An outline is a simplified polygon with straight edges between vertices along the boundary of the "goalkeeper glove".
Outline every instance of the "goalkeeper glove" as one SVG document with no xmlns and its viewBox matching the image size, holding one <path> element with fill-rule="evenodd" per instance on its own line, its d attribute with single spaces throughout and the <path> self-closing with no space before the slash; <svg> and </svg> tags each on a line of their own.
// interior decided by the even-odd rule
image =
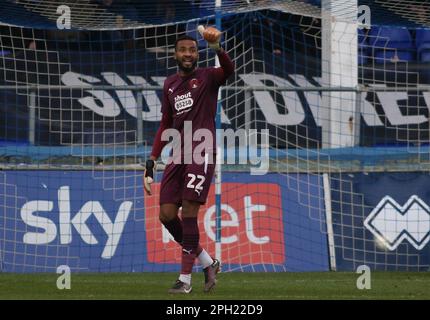
<svg viewBox="0 0 430 320">
<path fill-rule="evenodd" d="M 200 25 L 198 27 L 198 31 L 201 35 L 207 42 L 209 47 L 212 49 L 216 51 L 220 50 L 221 46 L 220 45 L 221 32 L 216 29 L 217 28 L 211 27 L 205 28 L 204 26 Z"/>
<path fill-rule="evenodd" d="M 208 43 L 208 46 L 212 49 L 216 51 L 220 50 L 221 46 L 220 48 L 220 43 L 218 42 L 214 42 L 212 43 Z"/>
<path fill-rule="evenodd" d="M 145 169 L 144 174 L 144 188 L 147 194 L 150 195 L 152 194 L 151 187 L 152 182 L 153 184 L 154 179 L 154 175 L 156 168 L 156 163 L 155 161 L 150 159 L 146 161 Z"/>
</svg>

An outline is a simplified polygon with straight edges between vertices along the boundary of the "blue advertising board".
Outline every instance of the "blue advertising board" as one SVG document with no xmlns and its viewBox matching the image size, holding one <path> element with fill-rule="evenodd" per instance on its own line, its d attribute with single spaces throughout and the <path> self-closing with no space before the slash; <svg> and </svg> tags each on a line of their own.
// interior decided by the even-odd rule
<svg viewBox="0 0 430 320">
<path fill-rule="evenodd" d="M 158 220 L 158 205 L 148 206 L 149 199 L 143 195 L 142 180 L 138 171 L 13 171 L 5 170 L 0 172 L 0 266 L 2 272 L 54 272 L 59 265 L 68 265 L 73 272 L 113 272 L 176 271 L 180 270 L 179 249 L 173 241 L 163 244 L 162 227 Z M 321 271 L 328 270 L 327 238 L 325 232 L 324 202 L 321 176 L 301 174 L 291 175 L 269 174 L 265 176 L 253 176 L 243 173 L 228 173 L 223 176 L 223 213 L 230 215 L 223 217 L 223 249 L 224 271 Z M 208 251 L 212 251 L 213 245 L 210 238 L 212 199 L 210 195 L 204 216 L 200 216 L 201 228 L 201 240 L 207 238 Z M 171 264 L 169 252 L 175 252 L 176 258 Z M 165 251 L 153 250 L 164 244 Z"/>
<path fill-rule="evenodd" d="M 397 172 L 385 173 L 359 173 L 340 175 L 332 175 L 331 186 L 333 224 L 337 270 L 354 270 L 360 265 L 366 265 L 375 270 L 427 271 L 430 264 L 430 191 L 428 187 L 430 183 L 430 174 L 421 172 Z"/>
</svg>

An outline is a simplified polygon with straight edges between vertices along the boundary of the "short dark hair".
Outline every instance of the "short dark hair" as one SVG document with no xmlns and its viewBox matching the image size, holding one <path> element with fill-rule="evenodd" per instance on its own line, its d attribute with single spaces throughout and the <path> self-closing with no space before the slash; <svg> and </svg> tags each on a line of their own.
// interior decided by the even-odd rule
<svg viewBox="0 0 430 320">
<path fill-rule="evenodd" d="M 198 44 L 196 39 L 188 35 L 185 35 L 178 37 L 175 42 L 175 50 L 176 52 L 178 42 L 184 40 L 190 40 L 195 42 L 197 47 L 197 43 Z"/>
</svg>

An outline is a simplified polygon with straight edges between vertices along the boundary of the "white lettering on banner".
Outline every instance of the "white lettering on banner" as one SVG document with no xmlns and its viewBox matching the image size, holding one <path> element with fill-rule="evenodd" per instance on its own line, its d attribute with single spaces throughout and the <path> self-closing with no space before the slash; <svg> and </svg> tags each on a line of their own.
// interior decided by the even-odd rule
<svg viewBox="0 0 430 320">
<path fill-rule="evenodd" d="M 390 122 L 392 126 L 401 125 L 412 124 L 417 124 L 422 123 L 428 121 L 426 117 L 422 115 L 414 116 L 402 115 L 399 108 L 398 101 L 401 100 L 408 100 L 407 92 L 377 92 L 378 99 L 380 100 L 382 108 L 384 109 L 385 114 Z M 383 86 L 373 85 L 373 87 L 385 87 Z M 391 106 L 396 106 L 394 108 Z"/>
<path fill-rule="evenodd" d="M 252 242 L 256 244 L 261 244 L 268 243 L 270 240 L 269 236 L 257 237 L 254 233 L 253 221 L 252 216 L 253 212 L 257 211 L 266 211 L 266 206 L 264 205 L 258 205 L 252 204 L 250 196 L 246 196 L 244 199 L 245 214 L 246 228 L 246 232 L 248 239 Z"/>
<path fill-rule="evenodd" d="M 142 119 L 145 121 L 150 121 L 157 122 L 161 121 L 161 103 L 159 99 L 155 90 L 141 90 L 143 98 L 146 102 L 149 111 L 142 110 Z M 146 86 L 150 84 L 142 77 L 140 76 L 128 76 L 129 80 L 134 83 L 132 84 Z M 132 116 L 136 117 L 136 109 L 129 110 L 125 107 L 127 112 Z M 161 86 L 164 81 L 165 77 L 153 77 L 153 79 L 158 78 L 162 79 L 161 82 Z M 159 85 L 158 81 L 156 81 Z"/>
<path fill-rule="evenodd" d="M 269 123 L 274 125 L 291 126 L 299 125 L 305 120 L 305 113 L 304 108 L 297 92 L 281 90 L 282 101 L 276 101 L 269 91 L 255 91 L 253 93 L 256 103 Z M 429 119 L 424 115 L 403 115 L 400 109 L 399 100 L 408 100 L 407 92 L 375 92 L 378 98 L 390 125 L 394 126 L 426 123 Z M 77 100 L 85 107 L 104 117 L 117 117 L 121 112 L 120 108 L 111 95 L 106 90 L 86 90 L 91 96 L 81 98 Z M 146 121 L 161 121 L 161 103 L 155 90 L 142 90 L 143 98 L 146 102 L 149 110 L 142 110 L 142 118 Z M 294 86 L 291 82 L 283 78 L 274 75 L 258 73 L 252 74 L 240 74 L 239 77 L 244 81 L 245 85 L 255 85 L 260 86 L 270 81 L 276 86 Z M 317 125 L 321 127 L 324 121 L 328 121 L 328 112 L 321 109 L 321 96 L 319 92 L 303 92 L 313 117 Z M 366 94 L 361 94 L 361 100 L 360 111 L 367 126 L 384 126 L 372 103 L 366 100 Z M 96 84 L 102 82 L 98 78 L 72 72 L 67 72 L 62 75 L 62 82 L 68 86 L 82 86 L 91 88 L 91 84 Z M 132 117 L 137 117 L 137 105 L 136 100 L 130 90 L 116 90 L 121 104 Z M 190 108 L 194 102 L 191 97 L 186 97 L 177 96 L 175 108 L 184 112 Z M 117 85 L 123 85 L 127 84 L 118 74 L 111 72 L 102 73 L 107 82 Z M 302 75 L 292 74 L 288 76 L 299 86 L 314 86 Z M 148 85 L 147 81 L 139 76 L 127 76 L 130 81 L 138 85 Z M 430 96 L 429 92 L 423 92 L 424 100 L 430 110 Z M 166 77 L 154 77 L 150 78 L 160 86 Z M 222 123 L 230 123 L 230 121 L 222 110 Z M 286 113 L 280 113 L 278 109 L 279 104 L 286 108 Z M 102 108 L 96 103 L 96 99 L 102 103 Z M 315 77 L 315 79 L 319 83 L 321 79 Z"/>
<path fill-rule="evenodd" d="M 161 103 L 159 98 L 154 90 L 142 90 L 142 97 L 146 100 L 149 110 L 150 111 L 141 110 L 142 114 L 142 119 L 145 121 L 161 121 Z M 128 114 L 129 114 L 137 119 L 137 102 L 131 90 L 116 90 L 116 93 L 122 105 Z M 113 85 L 124 86 L 129 85 L 118 74 L 111 72 L 104 72 L 102 74 L 106 81 Z M 150 84 L 142 77 L 140 76 L 128 76 L 128 79 L 135 85 L 139 85 L 146 86 Z"/>
<path fill-rule="evenodd" d="M 115 90 L 117 96 L 120 102 L 126 111 L 128 113 L 132 116 L 136 118 L 137 116 L 137 103 L 132 91 L 130 90 Z M 114 86 L 125 86 L 129 84 L 123 80 L 119 75 L 113 72 L 102 72 L 101 74 L 108 83 Z"/>
<path fill-rule="evenodd" d="M 379 116 L 376 112 L 375 108 L 374 107 L 370 102 L 366 100 L 366 94 L 362 94 L 361 104 L 360 108 L 361 107 L 360 111 L 365 123 L 369 126 L 373 127 L 374 126 L 384 126 L 383 122 L 380 120 Z"/>
<path fill-rule="evenodd" d="M 262 111 L 267 121 L 272 124 L 279 125 L 298 125 L 305 119 L 305 115 L 303 107 L 297 93 L 292 91 L 283 91 L 282 94 L 284 101 L 283 105 L 287 108 L 287 114 L 280 114 L 277 107 L 280 102 L 275 102 L 271 95 L 268 91 L 253 91 L 253 94 L 257 103 Z M 264 80 L 269 80 L 280 86 L 292 86 L 292 84 L 284 79 L 271 74 L 268 78 L 268 74 L 243 74 L 239 75 L 246 84 L 252 86 L 259 86 L 264 85 Z"/>
<path fill-rule="evenodd" d="M 99 243 L 85 222 L 92 216 L 94 216 L 108 237 L 101 256 L 104 259 L 112 258 L 114 255 L 129 215 L 132 205 L 132 201 L 126 201 L 122 202 L 113 223 L 99 201 L 89 201 L 85 203 L 72 219 L 70 209 L 70 192 L 68 186 L 61 186 L 58 191 L 58 196 L 60 244 L 70 244 L 72 241 L 72 225 L 84 241 L 91 246 Z M 23 239 L 23 243 L 35 245 L 48 244 L 55 240 L 57 236 L 57 228 L 54 222 L 50 219 L 36 215 L 37 212 L 51 212 L 54 206 L 53 201 L 45 201 L 38 200 L 25 203 L 21 209 L 21 218 L 26 225 L 45 230 L 42 232 L 25 232 Z"/>
<path fill-rule="evenodd" d="M 121 111 L 119 106 L 116 103 L 112 96 L 107 92 L 103 90 L 87 90 L 85 91 L 93 96 L 84 97 L 77 100 L 83 105 L 83 106 L 104 117 L 115 117 L 119 115 Z M 80 74 L 73 72 L 67 72 L 62 75 L 61 81 L 67 86 L 81 86 L 91 88 L 91 84 L 96 84 L 102 81 L 94 77 Z M 102 103 L 103 106 L 101 107 L 96 103 L 95 98 Z M 83 80 L 88 82 L 81 81 Z"/>
<path fill-rule="evenodd" d="M 287 118 L 277 112 L 276 103 L 273 98 L 268 92 L 260 91 L 253 91 L 254 96 L 259 107 L 265 116 L 267 121 L 276 125 L 298 125 L 304 120 L 297 122 L 300 118 L 296 116 L 304 111 L 299 98 L 293 98 L 294 104 L 293 112 L 297 115 Z M 420 124 L 429 120 L 424 115 L 412 116 L 404 116 L 400 111 L 398 100 L 407 99 L 407 92 L 396 92 L 394 95 L 393 92 L 377 92 L 378 97 L 385 112 L 385 114 L 391 125 Z M 240 76 L 247 85 L 255 85 L 260 86 L 265 84 L 265 81 L 271 81 L 280 86 L 285 86 L 292 85 L 284 79 L 268 74 L 249 74 Z M 372 126 L 384 126 L 376 112 L 374 107 L 366 99 L 366 97 L 363 93 L 361 102 L 363 107 L 361 111 L 363 118 L 367 125 Z M 305 94 L 312 113 L 317 125 L 321 126 L 322 122 L 327 116 L 320 111 L 321 99 L 320 94 L 310 92 Z M 290 75 L 292 79 L 296 81 L 299 86 L 309 85 L 302 75 Z M 288 99 L 283 94 L 285 104 L 289 112 Z M 315 80 L 320 80 L 316 77 Z"/>
<path fill-rule="evenodd" d="M 257 212 L 266 211 L 266 205 L 252 204 L 251 196 L 244 197 L 245 218 L 246 234 L 249 241 L 255 244 L 265 244 L 270 241 L 270 237 L 266 235 L 261 237 L 257 237 L 254 232 L 253 216 L 253 212 Z M 216 223 L 213 216 L 216 211 L 216 206 L 213 205 L 207 209 L 204 215 L 204 230 L 210 240 L 215 241 L 216 237 L 214 230 Z M 239 216 L 234 208 L 227 204 L 222 204 L 221 209 L 224 213 L 228 213 L 230 220 L 222 219 L 221 224 L 221 228 L 236 227 L 240 227 Z M 221 244 L 230 244 L 239 241 L 237 233 L 229 236 L 221 236 Z M 169 241 L 173 241 L 173 238 L 167 230 L 162 226 L 162 237 L 163 243 L 168 243 Z"/>
<path fill-rule="evenodd" d="M 27 244 L 46 244 L 52 242 L 56 238 L 57 232 L 57 228 L 54 222 L 47 218 L 34 215 L 32 213 L 39 212 L 50 212 L 53 208 L 53 201 L 35 201 L 30 201 L 24 204 L 20 211 L 21 215 L 21 219 L 29 226 L 42 229 L 45 232 L 29 232 L 25 233 L 23 238 L 23 242 Z"/>
<path fill-rule="evenodd" d="M 423 92 L 424 99 L 426 103 L 428 109 L 430 112 L 430 92 L 426 91 L 427 92 Z"/>
<path fill-rule="evenodd" d="M 303 93 L 310 108 L 315 120 L 317 126 L 323 126 L 323 121 L 329 119 L 329 112 L 328 108 L 321 108 L 318 106 L 322 106 L 322 98 L 320 93 L 316 91 L 307 91 L 303 92 Z M 305 87 L 316 87 L 308 81 L 303 75 L 297 74 L 295 75 L 291 75 L 291 78 L 296 82 L 298 86 Z M 321 78 L 313 78 L 319 83 L 321 82 Z"/>
<path fill-rule="evenodd" d="M 318 126 L 322 127 L 324 121 L 329 121 L 329 108 L 321 108 L 322 102 L 322 98 L 320 93 L 315 91 L 304 91 L 303 93 L 308 104 L 311 110 L 313 116 L 317 125 Z M 364 120 L 367 125 L 372 126 L 382 126 L 384 125 L 377 114 L 375 109 L 370 102 L 366 100 L 365 94 L 363 94 L 363 98 L 361 101 L 361 113 Z M 294 74 L 289 76 L 296 82 L 298 86 L 305 87 L 316 87 L 306 79 L 303 75 L 298 74 Z M 322 78 L 318 77 L 312 77 L 317 83 L 321 83 Z"/>
</svg>

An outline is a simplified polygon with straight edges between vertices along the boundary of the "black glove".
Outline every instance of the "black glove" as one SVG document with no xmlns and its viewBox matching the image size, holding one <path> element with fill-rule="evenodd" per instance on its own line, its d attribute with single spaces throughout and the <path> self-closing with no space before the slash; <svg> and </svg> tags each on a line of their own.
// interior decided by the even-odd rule
<svg viewBox="0 0 430 320">
<path fill-rule="evenodd" d="M 151 188 L 151 184 L 152 184 L 154 180 L 154 176 L 156 168 L 156 162 L 153 160 L 147 160 L 146 162 L 144 174 L 144 188 L 148 195 L 151 195 L 152 193 Z"/>
</svg>

